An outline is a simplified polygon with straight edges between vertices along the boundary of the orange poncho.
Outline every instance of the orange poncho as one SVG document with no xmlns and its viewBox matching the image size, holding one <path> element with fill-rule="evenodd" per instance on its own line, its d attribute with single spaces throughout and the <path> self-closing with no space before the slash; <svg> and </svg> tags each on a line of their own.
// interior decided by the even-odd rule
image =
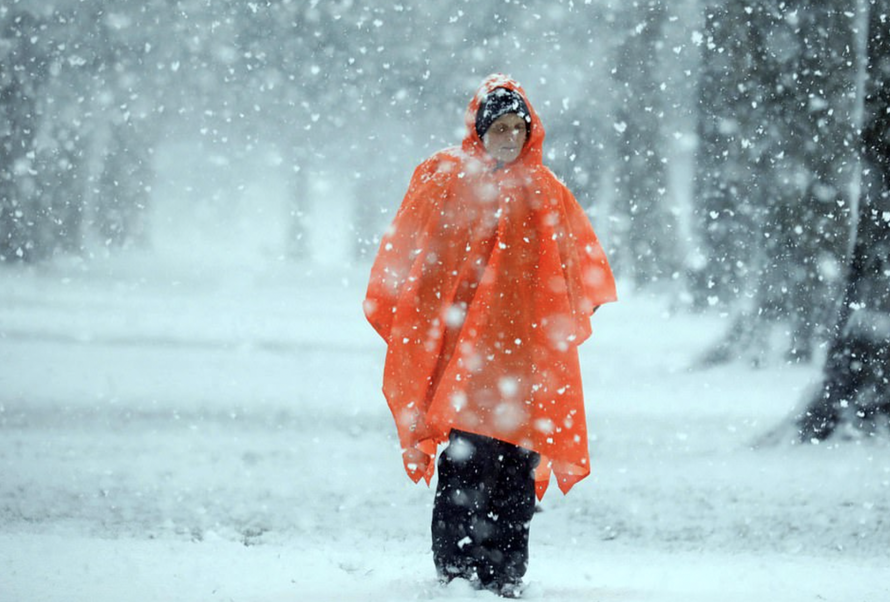
<svg viewBox="0 0 890 602">
<path fill-rule="evenodd" d="M 401 207 L 381 243 L 372 271 L 364 307 L 368 320 L 388 344 L 383 390 L 396 423 L 401 446 L 422 451 L 428 463 L 405 462 L 406 471 L 414 481 L 432 478 L 437 444 L 446 441 L 452 428 L 495 438 L 538 452 L 542 457 L 535 478 L 539 500 L 546 490 L 552 469 L 563 493 L 590 473 L 585 415 L 577 348 L 591 333 L 589 317 L 598 306 L 617 299 L 612 273 L 589 221 L 569 190 L 541 163 L 544 128 L 520 85 L 503 75 L 489 76 L 469 105 L 465 119 L 468 131 L 461 147 L 441 151 L 417 167 Z M 480 100 L 498 86 L 520 92 L 531 113 L 531 131 L 518 159 L 503 167 L 487 154 L 474 126 Z"/>
</svg>

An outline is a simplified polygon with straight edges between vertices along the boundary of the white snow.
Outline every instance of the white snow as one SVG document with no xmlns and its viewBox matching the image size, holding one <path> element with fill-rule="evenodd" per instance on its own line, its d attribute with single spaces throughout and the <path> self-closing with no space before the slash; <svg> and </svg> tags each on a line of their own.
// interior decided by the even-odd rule
<svg viewBox="0 0 890 602">
<path fill-rule="evenodd" d="M 131 601 L 496 600 L 462 582 L 437 586 L 428 548 L 432 490 L 410 483 L 403 470 L 391 417 L 380 392 L 385 348 L 361 314 L 368 267 L 236 263 L 228 266 L 165 260 L 133 254 L 116 259 L 27 269 L 4 266 L 0 273 L 0 602 Z M 552 486 L 533 523 L 527 595 L 529 600 L 655 602 L 676 601 L 877 602 L 890 599 L 890 457 L 886 445 L 865 442 L 752 449 L 750 444 L 788 414 L 819 372 L 815 366 L 777 366 L 753 371 L 741 365 L 691 372 L 692 359 L 727 326 L 719 317 L 670 313 L 661 299 L 637 296 L 620 286 L 621 301 L 596 313 L 593 337 L 581 348 L 594 474 L 565 497 Z"/>
</svg>

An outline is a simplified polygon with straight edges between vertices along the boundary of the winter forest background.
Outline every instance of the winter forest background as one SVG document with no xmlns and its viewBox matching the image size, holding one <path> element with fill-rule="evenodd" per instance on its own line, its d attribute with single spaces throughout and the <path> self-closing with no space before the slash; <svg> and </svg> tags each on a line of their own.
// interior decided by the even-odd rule
<svg viewBox="0 0 890 602">
<path fill-rule="evenodd" d="M 523 84 L 547 128 L 546 160 L 588 211 L 620 281 L 619 294 L 659 300 L 671 314 L 709 328 L 689 354 L 691 371 L 731 365 L 733 379 L 765 369 L 808 366 L 822 381 L 801 394 L 797 410 L 774 424 L 759 424 L 748 439 L 769 442 L 838 440 L 853 445 L 890 434 L 888 384 L 890 324 L 890 3 L 885 0 L 611 0 L 402 2 L 181 0 L 5 0 L 0 6 L 0 267 L 11 304 L 20 278 L 75 278 L 117 257 L 154 256 L 173 262 L 198 262 L 209 272 L 239 266 L 288 265 L 302 274 L 366 270 L 416 165 L 432 152 L 461 141 L 465 106 L 482 78 L 493 71 L 507 72 Z M 14 381 L 10 360 L 0 367 L 0 408 L 28 408 L 21 391 L 1 388 Z M 0 324 L 0 341 L 25 327 L 12 312 Z M 307 304 L 303 328 L 319 317 Z M 6 507 L 7 518 L 28 513 Z"/>
</svg>

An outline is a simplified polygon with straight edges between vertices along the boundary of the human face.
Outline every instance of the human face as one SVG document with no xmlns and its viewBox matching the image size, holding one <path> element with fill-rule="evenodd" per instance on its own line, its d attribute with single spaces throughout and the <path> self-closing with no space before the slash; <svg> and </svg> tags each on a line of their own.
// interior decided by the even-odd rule
<svg viewBox="0 0 890 602">
<path fill-rule="evenodd" d="M 526 121 L 516 113 L 507 113 L 494 121 L 483 137 L 483 143 L 487 153 L 500 162 L 507 163 L 514 161 L 519 157 L 527 137 Z"/>
</svg>

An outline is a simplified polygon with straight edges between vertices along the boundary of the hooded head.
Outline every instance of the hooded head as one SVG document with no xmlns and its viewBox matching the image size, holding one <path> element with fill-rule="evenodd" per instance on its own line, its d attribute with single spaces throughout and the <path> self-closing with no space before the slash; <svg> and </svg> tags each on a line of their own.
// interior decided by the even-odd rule
<svg viewBox="0 0 890 602">
<path fill-rule="evenodd" d="M 480 104 L 476 114 L 475 128 L 478 136 L 484 140 L 485 134 L 494 122 L 504 115 L 514 113 L 526 123 L 526 136 L 530 133 L 531 118 L 527 105 L 521 95 L 514 90 L 500 87 L 487 94 Z"/>
<path fill-rule="evenodd" d="M 493 160 L 486 151 L 483 137 L 490 127 L 498 118 L 510 113 L 516 114 L 525 122 L 527 136 L 523 147 L 516 161 L 528 164 L 540 164 L 542 160 L 542 146 L 544 138 L 544 129 L 534 109 L 524 91 L 518 82 L 503 74 L 492 74 L 485 79 L 470 102 L 465 115 L 465 121 L 467 132 L 462 145 L 465 151 L 478 157 Z"/>
</svg>

